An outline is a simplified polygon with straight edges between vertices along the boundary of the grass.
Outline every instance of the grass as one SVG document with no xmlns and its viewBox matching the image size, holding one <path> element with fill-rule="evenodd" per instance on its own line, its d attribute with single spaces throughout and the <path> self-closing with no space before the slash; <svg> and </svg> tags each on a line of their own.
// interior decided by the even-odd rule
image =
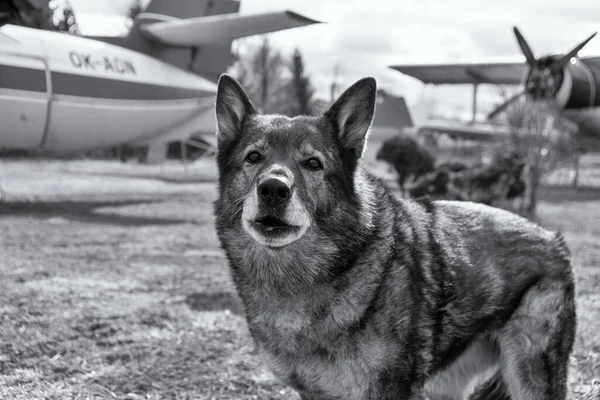
<svg viewBox="0 0 600 400">
<path fill-rule="evenodd" d="M 0 206 L 0 399 L 298 399 L 297 395 L 274 379 L 255 352 L 228 275 L 227 267 L 213 228 L 212 203 L 216 195 L 213 170 L 209 163 L 191 167 L 186 176 L 181 166 L 150 167 L 79 161 L 75 162 L 20 162 L 0 163 L 0 180 L 9 201 Z M 540 219 L 546 226 L 563 231 L 574 253 L 578 285 L 579 322 L 576 349 L 571 358 L 571 399 L 596 399 L 600 394 L 600 335 L 596 332 L 600 315 L 600 196 L 567 196 L 550 198 L 540 204 Z"/>
</svg>

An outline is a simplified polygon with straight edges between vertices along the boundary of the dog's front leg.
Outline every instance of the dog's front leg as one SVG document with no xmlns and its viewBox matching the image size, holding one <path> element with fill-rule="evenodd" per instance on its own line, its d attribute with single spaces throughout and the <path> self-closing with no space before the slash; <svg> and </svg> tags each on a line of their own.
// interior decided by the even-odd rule
<svg viewBox="0 0 600 400">
<path fill-rule="evenodd" d="M 425 395 L 422 390 L 412 391 L 412 393 L 419 393 L 411 395 L 407 393 L 407 390 L 402 388 L 397 385 L 385 385 L 385 387 L 379 387 L 375 389 L 372 388 L 368 393 L 365 393 L 364 397 L 358 398 L 345 398 L 332 397 L 316 393 L 298 392 L 301 400 L 429 400 Z"/>
<path fill-rule="evenodd" d="M 397 392 L 389 392 L 391 393 L 379 394 L 376 396 L 370 396 L 367 400 L 430 400 L 424 394 L 420 394 L 409 397 L 403 396 Z M 315 394 L 300 393 L 300 399 L 303 400 L 342 400 L 342 399 L 333 398 Z M 344 399 L 345 400 L 349 399 Z"/>
<path fill-rule="evenodd" d="M 371 391 L 368 396 L 368 400 L 429 400 L 425 394 L 423 389 L 423 385 L 411 385 L 403 384 L 393 380 L 391 380 L 376 389 Z"/>
</svg>

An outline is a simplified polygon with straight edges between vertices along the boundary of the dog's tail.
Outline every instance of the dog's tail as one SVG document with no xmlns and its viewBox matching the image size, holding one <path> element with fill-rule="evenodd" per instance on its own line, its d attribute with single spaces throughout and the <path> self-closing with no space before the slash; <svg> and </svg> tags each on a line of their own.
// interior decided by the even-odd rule
<svg viewBox="0 0 600 400">
<path fill-rule="evenodd" d="M 560 257 L 565 260 L 569 261 L 571 258 L 571 252 L 569 247 L 564 237 L 561 232 L 556 232 L 553 239 L 555 246 L 555 247 L 558 252 Z"/>
</svg>

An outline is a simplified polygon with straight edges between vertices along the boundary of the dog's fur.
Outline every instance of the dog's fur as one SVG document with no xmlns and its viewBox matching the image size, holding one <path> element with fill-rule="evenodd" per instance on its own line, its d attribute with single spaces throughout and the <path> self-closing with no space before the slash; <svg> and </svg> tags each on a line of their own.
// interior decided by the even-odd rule
<svg viewBox="0 0 600 400">
<path fill-rule="evenodd" d="M 509 212 L 474 203 L 443 201 L 405 201 L 395 198 L 387 187 L 363 168 L 360 162 L 375 107 L 376 83 L 372 77 L 357 81 L 322 117 L 260 115 L 236 81 L 224 74 L 219 80 L 217 97 L 219 196 L 215 208 L 217 234 L 228 259 L 234 284 L 243 302 L 249 329 L 257 346 L 275 375 L 298 391 L 303 399 L 461 399 L 473 392 L 472 398 L 507 398 L 523 400 L 565 399 L 568 363 L 575 334 L 575 289 L 569 251 L 563 238 Z"/>
</svg>

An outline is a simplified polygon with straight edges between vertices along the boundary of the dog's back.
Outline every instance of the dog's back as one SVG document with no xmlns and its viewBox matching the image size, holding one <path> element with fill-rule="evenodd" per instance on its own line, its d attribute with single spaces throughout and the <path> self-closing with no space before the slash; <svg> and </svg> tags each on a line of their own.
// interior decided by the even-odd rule
<svg viewBox="0 0 600 400">
<path fill-rule="evenodd" d="M 565 399 L 566 373 L 575 331 L 574 285 L 568 250 L 562 237 L 510 213 L 474 203 L 458 202 L 418 202 L 397 200 L 383 183 L 362 167 L 361 158 L 375 103 L 375 81 L 364 78 L 347 90 L 323 117 L 288 117 L 259 114 L 236 82 L 225 76 L 220 80 L 217 101 L 220 197 L 215 204 L 217 233 L 230 263 L 232 277 L 245 308 L 249 328 L 257 346 L 276 375 L 301 393 L 302 399 L 418 399 L 425 389 L 431 399 L 461 398 L 470 391 L 485 399 L 491 388 L 515 399 Z M 478 385 L 477 374 L 484 371 L 485 381 Z"/>
</svg>

